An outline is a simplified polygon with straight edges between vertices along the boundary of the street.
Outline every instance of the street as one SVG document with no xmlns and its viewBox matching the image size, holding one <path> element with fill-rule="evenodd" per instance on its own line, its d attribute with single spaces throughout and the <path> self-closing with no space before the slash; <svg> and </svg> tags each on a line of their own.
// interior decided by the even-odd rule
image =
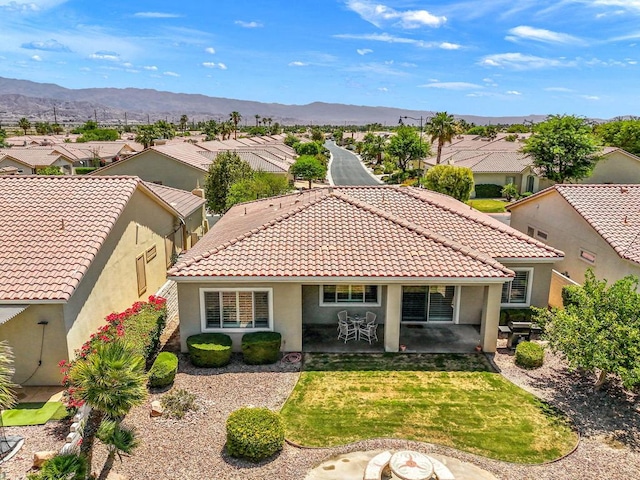
<svg viewBox="0 0 640 480">
<path fill-rule="evenodd" d="M 332 141 L 328 141 L 324 144 L 331 152 L 333 156 L 333 161 L 331 167 L 331 174 L 334 185 L 340 186 L 345 185 L 380 185 L 366 170 L 360 162 L 356 155 L 346 150 L 339 147 Z"/>
</svg>

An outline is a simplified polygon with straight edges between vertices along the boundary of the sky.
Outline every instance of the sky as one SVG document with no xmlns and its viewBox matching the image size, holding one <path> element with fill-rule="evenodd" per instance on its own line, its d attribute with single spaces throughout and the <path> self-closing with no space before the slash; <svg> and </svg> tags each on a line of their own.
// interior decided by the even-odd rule
<svg viewBox="0 0 640 480">
<path fill-rule="evenodd" d="M 640 0 L 466 0 L 448 1 L 370 0 L 149 1 L 0 0 L 0 76 L 57 84 L 68 88 L 135 87 L 284 104 L 307 104 L 315 101 L 492 116 L 542 114 L 573 114 L 596 118 L 610 118 L 621 115 L 640 115 Z"/>
</svg>

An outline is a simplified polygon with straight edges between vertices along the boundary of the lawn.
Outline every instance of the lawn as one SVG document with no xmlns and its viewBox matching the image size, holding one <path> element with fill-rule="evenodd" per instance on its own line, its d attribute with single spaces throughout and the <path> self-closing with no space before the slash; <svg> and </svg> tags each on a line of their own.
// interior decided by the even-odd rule
<svg viewBox="0 0 640 480">
<path fill-rule="evenodd" d="M 2 424 L 5 426 L 19 426 L 40 425 L 44 424 L 50 420 L 59 420 L 65 418 L 68 414 L 64 405 L 60 402 L 38 402 L 36 403 L 19 403 L 13 409 L 2 411 Z"/>
<path fill-rule="evenodd" d="M 505 208 L 508 204 L 507 202 L 501 200 L 489 199 L 475 199 L 467 201 L 467 204 L 476 209 L 482 212 L 487 213 L 503 213 L 506 211 Z"/>
<path fill-rule="evenodd" d="M 555 459 L 568 452 L 575 446 L 577 439 L 566 418 L 542 401 L 511 383 L 493 371 L 482 355 L 415 355 L 399 354 L 331 356 L 317 354 L 306 360 L 298 383 L 282 410 L 289 440 L 305 446 L 324 447 L 335 446 L 370 438 L 385 437 L 414 440 L 449 446 L 495 459 L 523 463 L 537 463 Z"/>
</svg>

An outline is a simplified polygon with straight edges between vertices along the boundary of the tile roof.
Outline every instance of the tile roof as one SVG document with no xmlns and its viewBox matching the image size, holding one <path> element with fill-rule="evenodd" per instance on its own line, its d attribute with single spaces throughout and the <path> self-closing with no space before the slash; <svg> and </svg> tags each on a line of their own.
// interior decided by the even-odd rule
<svg viewBox="0 0 640 480">
<path fill-rule="evenodd" d="M 67 301 L 71 296 L 141 181 L 138 177 L 35 176 L 0 176 L 0 203 L 2 210 L 0 217 L 0 279 L 0 301 L 9 302 L 52 301 Z"/>
<path fill-rule="evenodd" d="M 53 152 L 53 148 L 42 149 L 18 148 L 14 147 L 9 149 L 0 150 L 0 160 L 5 157 L 10 157 L 24 164 L 32 167 L 41 166 L 49 166 L 51 165 L 60 158 L 71 162 L 72 160 L 61 154 Z"/>
<path fill-rule="evenodd" d="M 382 187 L 339 187 L 318 189 L 236 205 L 179 262 L 169 273 L 175 277 L 227 277 L 231 276 L 264 277 L 338 277 L 507 278 L 514 274 L 499 262 L 499 258 L 546 259 L 553 261 L 561 257 L 561 253 L 449 197 L 417 188 Z"/>
<path fill-rule="evenodd" d="M 183 218 L 187 217 L 196 210 L 202 207 L 206 201 L 202 198 L 190 192 L 163 185 L 156 184 L 151 182 L 143 181 L 144 185 L 166 203 L 175 209 L 180 215 Z"/>
<path fill-rule="evenodd" d="M 509 208 L 516 208 L 523 203 L 536 200 L 545 195 L 556 192 L 570 204 L 575 210 L 616 252 L 620 257 L 640 264 L 640 185 L 634 184 L 625 185 L 599 184 L 556 184 L 514 204 Z"/>
<path fill-rule="evenodd" d="M 239 156 L 241 160 L 246 161 L 253 170 L 280 174 L 288 172 L 289 164 L 274 156 L 261 155 L 260 152 L 249 150 L 231 150 Z M 215 152 L 202 152 L 202 155 L 210 159 L 210 163 L 214 162 L 218 154 L 223 152 L 221 151 L 217 151 Z"/>
</svg>

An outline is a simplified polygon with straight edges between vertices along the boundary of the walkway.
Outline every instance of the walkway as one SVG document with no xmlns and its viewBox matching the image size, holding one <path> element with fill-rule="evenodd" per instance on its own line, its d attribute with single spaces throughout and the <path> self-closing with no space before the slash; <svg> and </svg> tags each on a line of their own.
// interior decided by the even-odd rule
<svg viewBox="0 0 640 480">
<path fill-rule="evenodd" d="M 333 185 L 339 186 L 346 185 L 379 185 L 380 183 L 376 178 L 372 177 L 360 161 L 358 157 L 349 151 L 339 147 L 333 142 L 328 141 L 324 144 L 330 151 L 333 157 L 330 169 L 331 177 L 333 181 Z"/>
</svg>

